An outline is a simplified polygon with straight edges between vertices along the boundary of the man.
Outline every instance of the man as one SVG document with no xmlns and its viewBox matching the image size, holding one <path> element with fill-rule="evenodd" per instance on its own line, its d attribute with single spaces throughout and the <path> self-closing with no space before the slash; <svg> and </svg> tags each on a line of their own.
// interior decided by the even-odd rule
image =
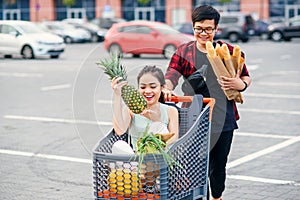
<svg viewBox="0 0 300 200">
<path fill-rule="evenodd" d="M 187 79 L 192 74 L 198 70 L 202 71 L 204 78 L 208 91 L 208 93 L 203 91 L 203 96 L 209 96 L 216 99 L 216 103 L 213 112 L 213 117 L 211 127 L 211 146 L 209 166 L 209 176 L 212 199 L 215 200 L 221 200 L 223 191 L 225 190 L 226 168 L 227 158 L 230 151 L 234 130 L 238 128 L 236 121 L 240 118 L 239 117 L 234 100 L 227 100 L 223 90 L 235 89 L 242 92 L 247 89 L 251 82 L 248 71 L 244 64 L 242 71 L 238 71 L 236 76 L 232 78 L 221 76 L 218 80 L 206 56 L 206 41 L 213 41 L 214 36 L 217 31 L 220 15 L 218 11 L 212 7 L 207 5 L 203 5 L 194 9 L 192 13 L 192 18 L 195 41 L 189 42 L 180 46 L 171 59 L 165 75 L 166 83 L 166 89 L 164 92 L 167 99 L 173 94 L 173 89 L 177 86 L 179 78 L 182 76 Z M 231 52 L 233 50 L 233 46 L 229 44 L 226 44 Z M 222 40 L 217 43 L 223 44 Z M 184 91 L 186 95 L 188 93 Z M 196 93 L 201 93 L 201 91 Z"/>
</svg>

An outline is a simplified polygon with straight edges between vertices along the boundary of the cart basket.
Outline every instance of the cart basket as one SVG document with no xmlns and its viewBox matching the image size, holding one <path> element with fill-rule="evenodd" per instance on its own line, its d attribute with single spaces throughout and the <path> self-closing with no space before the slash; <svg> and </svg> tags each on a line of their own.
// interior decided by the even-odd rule
<svg viewBox="0 0 300 200">
<path fill-rule="evenodd" d="M 168 200 L 191 199 L 206 198 L 207 194 L 209 153 L 210 120 L 214 103 L 214 99 L 210 98 L 203 98 L 202 95 L 196 95 L 192 97 L 175 97 L 171 100 L 176 103 L 181 102 L 192 102 L 188 108 L 178 108 L 179 114 L 180 137 L 174 144 L 170 146 L 168 151 L 179 165 L 173 165 L 172 168 L 167 165 L 161 154 L 146 154 L 140 171 L 138 171 L 138 155 L 112 154 L 112 146 L 116 141 L 121 140 L 128 141 L 128 133 L 121 136 L 116 135 L 113 129 L 102 139 L 95 146 L 93 152 L 94 195 L 96 200 L 109 199 L 140 200 L 152 200 L 157 199 Z"/>
</svg>

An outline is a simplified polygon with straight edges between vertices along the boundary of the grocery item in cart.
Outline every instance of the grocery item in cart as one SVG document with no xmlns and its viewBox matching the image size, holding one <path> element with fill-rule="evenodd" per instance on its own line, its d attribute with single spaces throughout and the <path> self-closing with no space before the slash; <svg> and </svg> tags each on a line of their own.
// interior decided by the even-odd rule
<svg viewBox="0 0 300 200">
<path fill-rule="evenodd" d="M 122 140 L 118 140 L 120 141 L 117 141 L 113 144 L 112 149 L 112 154 L 125 154 L 127 155 L 134 154 L 134 152 L 130 145 L 126 142 Z"/>
<path fill-rule="evenodd" d="M 94 161 L 93 162 L 94 186 L 95 200 L 115 199 L 134 200 L 145 200 L 149 199 L 158 200 L 176 200 L 189 199 L 194 200 L 208 196 L 207 195 L 209 145 L 210 125 L 211 113 L 214 103 L 214 99 L 202 99 L 199 94 L 188 98 L 193 100 L 190 108 L 180 108 L 179 117 L 181 136 L 178 141 L 171 145 L 168 151 L 177 162 L 184 167 L 184 169 L 175 164 L 172 170 L 166 163 L 161 154 L 146 154 L 142 165 L 140 173 L 138 173 L 138 162 L 139 156 L 125 155 L 115 155 L 111 153 L 111 148 L 114 143 L 119 140 L 128 141 L 128 134 L 120 135 L 115 134 L 113 129 L 103 138 L 96 145 L 93 152 Z M 201 108 L 204 103 L 206 105 L 204 109 Z M 116 176 L 120 176 L 118 180 L 123 180 L 118 182 Z M 110 175 L 115 178 L 109 179 Z"/>
<path fill-rule="evenodd" d="M 150 128 L 149 124 L 145 129 L 145 130 L 142 137 L 137 141 L 137 154 L 139 155 L 138 170 L 140 173 L 141 166 L 146 155 L 147 154 L 161 154 L 169 167 L 172 168 L 173 164 L 177 164 L 170 153 L 166 152 L 166 143 L 167 142 L 162 139 L 162 135 L 158 133 L 149 132 L 149 126 Z"/>
</svg>

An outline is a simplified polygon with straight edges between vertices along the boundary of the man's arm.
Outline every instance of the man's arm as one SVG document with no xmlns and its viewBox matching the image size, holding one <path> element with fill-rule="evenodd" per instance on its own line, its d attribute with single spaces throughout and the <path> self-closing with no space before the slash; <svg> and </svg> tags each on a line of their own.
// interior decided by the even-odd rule
<svg viewBox="0 0 300 200">
<path fill-rule="evenodd" d="M 174 87 L 172 82 L 168 79 L 166 79 L 165 82 L 166 82 L 165 89 L 173 91 L 171 90 L 174 90 Z"/>
</svg>

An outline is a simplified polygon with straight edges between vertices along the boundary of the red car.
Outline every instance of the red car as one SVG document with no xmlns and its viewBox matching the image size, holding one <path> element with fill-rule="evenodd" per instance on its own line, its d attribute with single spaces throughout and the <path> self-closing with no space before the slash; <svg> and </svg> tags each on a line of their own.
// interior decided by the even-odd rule
<svg viewBox="0 0 300 200">
<path fill-rule="evenodd" d="M 162 54 L 166 58 L 170 58 L 180 44 L 193 40 L 195 40 L 193 36 L 181 33 L 166 24 L 160 22 L 148 21 L 131 21 L 127 22 L 123 22 L 114 24 L 113 25 L 106 34 L 104 43 L 104 47 L 111 53 L 117 53 L 121 56 L 125 53 L 131 53 L 134 57 L 138 57 L 142 54 Z"/>
</svg>

